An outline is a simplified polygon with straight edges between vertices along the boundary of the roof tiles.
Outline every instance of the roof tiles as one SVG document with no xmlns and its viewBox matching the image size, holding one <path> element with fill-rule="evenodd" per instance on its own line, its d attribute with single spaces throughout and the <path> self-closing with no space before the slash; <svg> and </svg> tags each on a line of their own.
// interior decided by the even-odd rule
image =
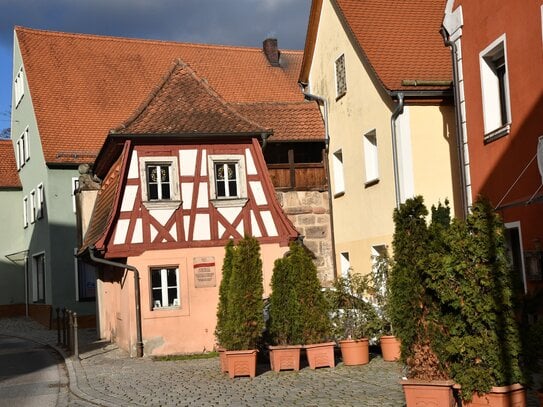
<svg viewBox="0 0 543 407">
<path fill-rule="evenodd" d="M 0 140 L 0 189 L 21 189 L 21 184 L 16 165 L 13 144 L 11 140 Z"/>
</svg>

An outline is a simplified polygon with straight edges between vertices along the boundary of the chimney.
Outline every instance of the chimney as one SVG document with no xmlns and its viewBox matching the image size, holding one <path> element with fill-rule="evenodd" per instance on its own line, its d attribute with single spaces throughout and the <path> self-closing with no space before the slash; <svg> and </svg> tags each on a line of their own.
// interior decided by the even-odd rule
<svg viewBox="0 0 543 407">
<path fill-rule="evenodd" d="M 263 41 L 263 50 L 268 60 L 271 65 L 276 67 L 280 66 L 279 62 L 280 52 L 277 46 L 277 39 L 273 38 L 268 38 Z"/>
</svg>

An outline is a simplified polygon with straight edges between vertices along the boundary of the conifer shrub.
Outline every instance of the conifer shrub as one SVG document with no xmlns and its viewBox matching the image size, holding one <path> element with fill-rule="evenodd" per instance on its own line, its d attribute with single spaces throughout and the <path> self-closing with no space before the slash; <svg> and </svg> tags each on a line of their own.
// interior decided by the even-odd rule
<svg viewBox="0 0 543 407">
<path fill-rule="evenodd" d="M 233 240 L 230 239 L 225 247 L 225 256 L 223 261 L 221 282 L 219 288 L 219 299 L 217 311 L 217 323 L 215 331 L 215 336 L 219 345 L 222 346 L 228 334 L 226 330 L 227 320 L 227 315 L 228 293 L 230 277 L 232 272 L 232 264 L 235 246 Z"/>
<path fill-rule="evenodd" d="M 263 290 L 262 261 L 260 255 L 260 248 L 258 240 L 253 237 L 245 236 L 237 245 L 233 253 L 231 274 L 228 284 L 226 311 L 226 320 L 223 326 L 224 335 L 221 339 L 221 345 L 228 350 L 243 350 L 256 349 L 264 328 L 263 311 Z"/>
</svg>

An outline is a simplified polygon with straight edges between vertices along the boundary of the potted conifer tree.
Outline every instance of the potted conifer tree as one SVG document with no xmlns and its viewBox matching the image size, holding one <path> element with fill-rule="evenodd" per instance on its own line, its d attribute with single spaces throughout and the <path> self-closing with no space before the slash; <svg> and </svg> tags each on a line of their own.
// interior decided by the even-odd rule
<svg viewBox="0 0 543 407">
<path fill-rule="evenodd" d="M 370 290 L 370 275 L 350 274 L 345 277 L 338 277 L 334 282 L 333 289 L 329 291 L 332 309 L 331 313 L 333 329 L 341 350 L 343 363 L 347 365 L 361 365 L 369 362 L 369 339 L 374 337 L 378 333 L 380 325 L 380 319 L 372 303 L 364 298 Z"/>
<path fill-rule="evenodd" d="M 224 325 L 224 331 L 225 335 L 221 337 L 221 345 L 227 349 L 226 353 L 229 376 L 232 378 L 236 376 L 247 376 L 254 377 L 256 373 L 256 365 L 257 345 L 261 337 L 264 326 L 263 313 L 263 298 L 262 263 L 259 243 L 255 238 L 245 236 L 237 245 L 233 254 L 231 276 L 228 284 L 226 312 L 226 321 Z"/>
<path fill-rule="evenodd" d="M 296 289 L 297 270 L 292 267 L 292 262 L 288 251 L 284 258 L 277 259 L 274 264 L 274 268 L 271 283 L 272 292 L 269 299 L 269 318 L 268 322 L 270 338 L 273 344 L 269 346 L 271 367 L 273 371 L 288 370 L 299 370 L 300 360 L 301 343 L 302 339 L 300 333 L 301 319 L 300 306 L 297 296 Z"/>
<path fill-rule="evenodd" d="M 227 328 L 227 315 L 228 293 L 230 277 L 232 272 L 232 263 L 235 246 L 234 245 L 234 241 L 230 239 L 225 248 L 225 256 L 223 261 L 221 282 L 219 288 L 219 299 L 217 313 L 217 323 L 215 331 L 215 336 L 218 343 L 217 349 L 219 353 L 220 364 L 221 372 L 226 373 L 228 370 L 226 359 L 225 349 L 222 344 L 228 335 Z"/>
<path fill-rule="evenodd" d="M 305 350 L 310 368 L 314 369 L 318 367 L 335 367 L 334 352 L 335 342 L 331 341 L 331 325 L 329 315 L 329 307 L 322 291 L 316 268 L 307 249 L 300 244 L 293 244 L 290 249 L 288 259 L 292 267 L 296 272 L 295 290 L 300 309 L 300 337 Z"/>
<path fill-rule="evenodd" d="M 395 228 L 393 240 L 394 261 L 389 278 L 390 288 L 390 317 L 396 334 L 401 341 L 401 360 L 407 365 L 407 379 L 401 381 L 408 406 L 429 405 L 448 407 L 455 405 L 452 388 L 454 383 L 450 380 L 446 367 L 436 354 L 435 343 L 444 343 L 439 324 L 442 319 L 438 302 L 426 288 L 427 279 L 430 262 L 430 244 L 433 238 L 426 222 L 428 211 L 421 196 L 408 200 L 393 212 Z"/>
</svg>

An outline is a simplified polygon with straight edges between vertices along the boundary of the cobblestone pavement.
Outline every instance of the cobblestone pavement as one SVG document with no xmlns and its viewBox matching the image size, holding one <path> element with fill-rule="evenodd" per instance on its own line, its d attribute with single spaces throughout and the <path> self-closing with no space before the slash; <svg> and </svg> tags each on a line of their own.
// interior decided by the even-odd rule
<svg viewBox="0 0 543 407">
<path fill-rule="evenodd" d="M 220 373 L 218 358 L 177 361 L 158 361 L 148 357 L 132 358 L 112 344 L 94 340 L 95 334 L 93 330 L 80 330 L 80 358 L 68 357 L 62 348 L 56 346 L 57 338 L 56 331 L 48 331 L 33 321 L 23 318 L 0 319 L 0 334 L 23 337 L 53 346 L 64 356 L 69 377 L 69 392 L 59 403 L 63 406 L 234 406 L 297 406 L 314 407 L 327 406 L 400 407 L 406 405 L 401 387 L 398 382 L 402 374 L 401 366 L 396 363 L 384 362 L 379 356 L 373 357 L 369 364 L 362 366 L 345 366 L 340 363 L 334 369 L 327 368 L 312 370 L 306 367 L 297 372 L 272 372 L 267 365 L 259 365 L 256 378 L 232 378 Z M 528 406 L 538 407 L 537 402 L 530 393 Z"/>
</svg>

